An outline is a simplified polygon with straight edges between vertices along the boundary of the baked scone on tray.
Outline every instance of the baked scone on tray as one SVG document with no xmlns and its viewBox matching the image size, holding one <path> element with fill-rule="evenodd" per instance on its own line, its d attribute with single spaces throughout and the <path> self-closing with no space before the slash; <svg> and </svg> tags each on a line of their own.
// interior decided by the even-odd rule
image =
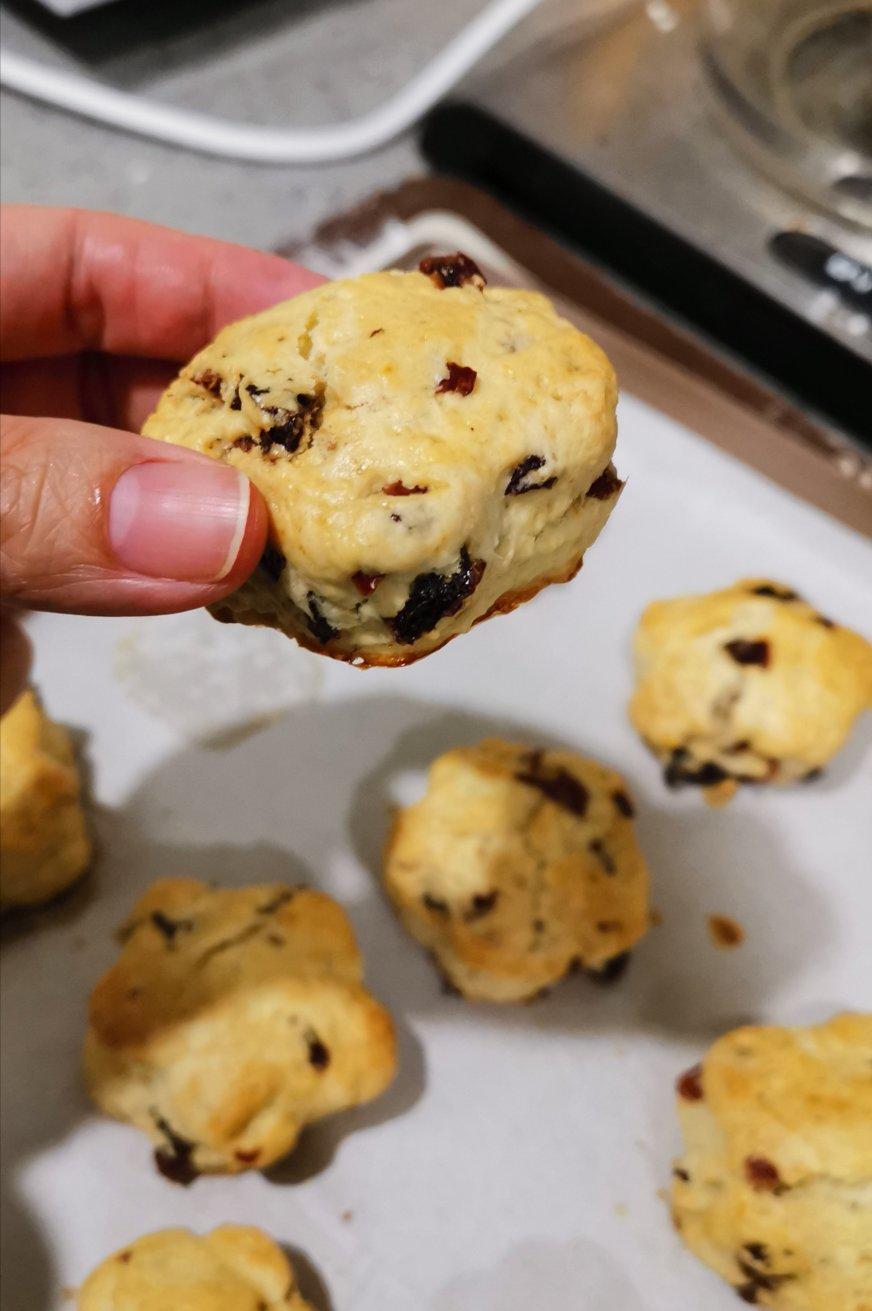
<svg viewBox="0 0 872 1311">
<path fill-rule="evenodd" d="M 361 957 L 347 916 L 330 897 L 312 890 L 275 885 L 215 889 L 195 879 L 160 879 L 141 897 L 120 933 L 119 961 L 99 980 L 91 996 L 84 1060 L 88 1089 L 100 1109 L 143 1130 L 154 1144 L 157 1168 L 174 1182 L 188 1183 L 203 1172 L 235 1173 L 266 1167 L 290 1152 L 306 1124 L 377 1097 L 393 1079 L 396 1064 L 394 1030 L 389 1014 L 363 987 Z"/>
<path fill-rule="evenodd" d="M 654 602 L 644 611 L 635 634 L 636 685 L 630 705 L 630 721 L 663 763 L 665 780 L 670 786 L 697 785 L 714 805 L 729 800 L 740 784 L 784 785 L 814 777 L 842 746 L 855 720 L 872 705 L 872 646 L 865 638 L 826 617 L 789 587 L 767 579 L 745 579 L 717 592 Z"/>
<path fill-rule="evenodd" d="M 537 293 L 488 286 L 472 261 L 459 254 L 423 260 L 419 271 L 374 273 L 323 285 L 226 328 L 182 370 L 142 429 L 146 436 L 171 441 L 232 464 L 249 477 L 265 497 L 271 518 L 270 544 L 251 580 L 211 610 L 218 619 L 273 626 L 312 650 L 362 665 L 403 665 L 429 653 L 491 614 L 510 610 L 549 583 L 571 579 L 614 507 L 622 485 L 611 463 L 615 442 L 616 381 L 606 355 Z"/>
<path fill-rule="evenodd" d="M 67 889 L 83 875 L 91 860 L 92 848 L 81 803 L 81 781 L 68 731 L 48 718 L 32 690 L 23 693 L 0 719 L 0 908 L 9 910 L 43 904 Z"/>
<path fill-rule="evenodd" d="M 679 1236 L 695 1254 L 734 1287 L 744 1302 L 785 1311 L 869 1311 L 872 1306 L 872 1014 L 841 1014 L 824 1024 L 805 1028 L 745 1027 L 726 1034 L 715 1043 L 699 1066 L 686 1072 L 677 1082 L 677 1106 L 685 1149 L 674 1170 L 671 1204 Z"/>
<path fill-rule="evenodd" d="M 450 750 L 433 761 L 424 798 L 397 814 L 384 857 L 384 884 L 406 928 L 434 957 L 446 979 L 468 999 L 504 1002 L 529 1001 L 577 967 L 605 977 L 615 977 L 649 924 L 647 867 L 635 838 L 632 800 L 622 776 L 600 764 L 565 750 L 538 749 L 489 738 L 474 746 Z"/>
<path fill-rule="evenodd" d="M 113 1253 L 93 1271 L 79 1290 L 75 1311 L 312 1311 L 311 1305 L 300 1296 L 291 1263 L 276 1242 L 254 1227 L 227 1224 L 201 1236 L 185 1229 L 168 1229 L 145 1235 Z"/>
</svg>

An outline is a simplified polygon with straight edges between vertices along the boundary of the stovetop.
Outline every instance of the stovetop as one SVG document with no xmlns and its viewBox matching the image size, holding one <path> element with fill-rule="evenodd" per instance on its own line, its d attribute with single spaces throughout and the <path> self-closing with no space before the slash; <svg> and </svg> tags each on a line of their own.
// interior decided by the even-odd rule
<svg viewBox="0 0 872 1311">
<path fill-rule="evenodd" d="M 769 180 L 734 140 L 702 66 L 696 6 L 649 3 L 583 41 L 546 45 L 493 68 L 468 88 L 464 100 L 451 102 L 433 113 L 424 131 L 424 150 L 439 166 L 481 182 L 608 269 L 643 296 L 664 305 L 726 351 L 735 354 L 837 428 L 866 443 L 872 442 L 872 269 L 872 233 L 825 213 Z"/>
</svg>

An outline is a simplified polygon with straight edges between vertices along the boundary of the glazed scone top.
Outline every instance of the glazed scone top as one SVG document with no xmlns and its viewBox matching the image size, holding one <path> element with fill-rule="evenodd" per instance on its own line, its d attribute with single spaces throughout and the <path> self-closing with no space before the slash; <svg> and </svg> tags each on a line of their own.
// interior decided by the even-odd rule
<svg viewBox="0 0 872 1311">
<path fill-rule="evenodd" d="M 228 327 L 184 369 L 142 431 L 229 460 L 267 490 L 277 534 L 286 557 L 311 578 L 343 585 L 356 573 L 415 573 L 453 564 L 465 544 L 473 557 L 492 547 L 493 523 L 481 518 L 481 501 L 501 502 L 513 472 L 531 454 L 543 459 L 526 483 L 564 478 L 558 497 L 568 507 L 608 466 L 615 439 L 613 372 L 601 349 L 558 315 L 545 297 L 536 293 L 468 285 L 440 289 L 423 273 L 390 271 L 329 283 Z M 305 416 L 294 459 L 280 442 L 264 451 L 261 434 L 302 410 Z M 439 390 L 451 363 L 476 372 L 471 392 Z M 497 548 L 508 556 L 516 548 L 511 523 Z M 391 496 L 384 488 L 408 489 Z"/>
<path fill-rule="evenodd" d="M 78 1296 L 77 1311 L 311 1311 L 309 1304 L 300 1297 L 291 1265 L 279 1246 L 263 1232 L 251 1227 L 224 1225 L 202 1236 L 183 1229 L 164 1230 L 139 1238 L 108 1257 L 87 1279 Z"/>
<path fill-rule="evenodd" d="M 658 753 L 687 752 L 689 770 L 701 762 L 715 762 L 727 777 L 760 781 L 790 781 L 823 765 L 842 745 L 856 717 L 872 703 L 872 647 L 865 638 L 832 621 L 783 584 L 764 579 L 745 579 L 716 592 L 655 602 L 646 608 L 635 635 L 637 682 L 629 711 L 635 727 Z"/>
<path fill-rule="evenodd" d="M 872 1185 L 872 1014 L 845 1013 L 824 1024 L 808 1028 L 744 1027 L 726 1034 L 715 1043 L 704 1059 L 701 1078 L 702 1102 L 721 1127 L 727 1162 L 741 1175 L 748 1159 L 762 1156 L 772 1160 L 782 1184 L 792 1187 L 818 1177 Z"/>
</svg>

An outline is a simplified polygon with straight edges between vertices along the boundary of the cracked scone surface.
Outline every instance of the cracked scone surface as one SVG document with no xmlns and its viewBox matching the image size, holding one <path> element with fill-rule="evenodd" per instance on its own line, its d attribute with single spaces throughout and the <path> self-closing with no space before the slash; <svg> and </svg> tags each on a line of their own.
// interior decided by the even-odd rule
<svg viewBox="0 0 872 1311">
<path fill-rule="evenodd" d="M 403 664 L 429 653 L 491 613 L 510 609 L 548 583 L 570 579 L 617 501 L 621 485 L 610 463 L 615 441 L 616 378 L 603 352 L 535 293 L 484 287 L 479 274 L 455 263 L 453 273 L 383 272 L 327 284 L 228 327 L 181 372 L 143 428 L 144 434 L 183 445 L 236 466 L 261 490 L 271 515 L 270 545 L 252 579 L 211 611 L 220 619 L 274 626 L 313 650 L 361 664 Z"/>
<path fill-rule="evenodd" d="M 155 1145 L 156 1164 L 167 1177 L 184 1184 L 203 1172 L 234 1172 L 265 1167 L 290 1152 L 305 1124 L 374 1098 L 390 1083 L 395 1071 L 395 1042 L 390 1016 L 362 985 L 362 962 L 350 924 L 340 907 L 325 894 L 273 884 L 218 890 L 194 879 L 160 879 L 140 899 L 120 933 L 122 945 L 118 961 L 99 981 L 91 996 L 84 1067 L 91 1096 L 102 1110 L 145 1131 Z"/>
<path fill-rule="evenodd" d="M 311 1305 L 300 1296 L 291 1264 L 277 1243 L 257 1228 L 225 1224 L 201 1236 L 184 1229 L 169 1229 L 146 1235 L 118 1250 L 93 1271 L 79 1291 L 76 1311 L 312 1311 Z"/>
<path fill-rule="evenodd" d="M 23 907 L 46 902 L 77 881 L 91 860 L 91 846 L 80 801 L 80 779 L 70 738 L 65 729 L 49 720 L 32 691 L 25 691 L 0 720 L 0 905 L 5 908 Z"/>
<path fill-rule="evenodd" d="M 685 1148 L 675 1167 L 671 1201 L 676 1226 L 686 1246 L 734 1287 L 745 1302 L 786 1311 L 872 1311 L 872 1014 L 843 1014 L 822 1025 L 806 1028 L 748 1027 L 730 1032 L 715 1043 L 700 1065 L 679 1078 L 677 1104 Z"/>
<path fill-rule="evenodd" d="M 630 705 L 630 718 L 637 731 L 663 762 L 666 781 L 672 786 L 696 783 L 715 802 L 727 800 L 739 784 L 788 784 L 814 774 L 841 748 L 856 718 L 872 704 L 872 646 L 862 637 L 821 614 L 788 586 L 765 579 L 745 579 L 721 591 L 655 602 L 644 611 L 635 635 L 636 686 Z"/>
<path fill-rule="evenodd" d="M 562 750 L 539 750 L 490 738 L 472 747 L 450 750 L 432 763 L 424 798 L 397 814 L 385 854 L 384 884 L 405 926 L 433 955 L 448 981 L 469 999 L 508 1002 L 529 1000 L 578 966 L 611 977 L 648 926 L 648 872 L 634 834 L 632 800 L 622 776 L 596 762 Z"/>
</svg>

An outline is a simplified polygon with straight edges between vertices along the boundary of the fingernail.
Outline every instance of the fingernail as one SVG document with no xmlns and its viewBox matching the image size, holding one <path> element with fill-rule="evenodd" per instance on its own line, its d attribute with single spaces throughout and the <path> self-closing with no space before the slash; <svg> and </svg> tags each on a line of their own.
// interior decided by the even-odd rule
<svg viewBox="0 0 872 1311">
<path fill-rule="evenodd" d="M 110 545 L 118 561 L 127 569 L 148 576 L 195 582 L 215 582 L 225 577 L 234 565 L 243 539 L 249 511 L 250 484 L 237 470 L 217 462 L 195 461 L 146 462 L 129 468 L 118 478 L 110 497 L 108 527 Z"/>
</svg>

